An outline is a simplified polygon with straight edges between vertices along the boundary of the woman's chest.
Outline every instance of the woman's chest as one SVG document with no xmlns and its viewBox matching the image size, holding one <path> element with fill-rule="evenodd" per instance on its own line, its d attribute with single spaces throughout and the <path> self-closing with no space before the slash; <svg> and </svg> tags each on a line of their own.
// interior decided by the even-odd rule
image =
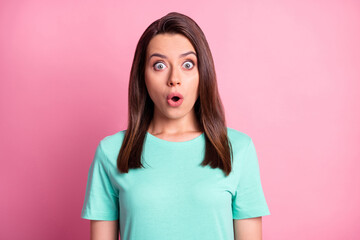
<svg viewBox="0 0 360 240">
<path fill-rule="evenodd" d="M 179 168 L 162 166 L 157 168 L 138 169 L 132 170 L 126 175 L 116 177 L 116 187 L 118 188 L 120 208 L 130 214 L 139 213 L 143 214 L 147 212 L 152 213 L 154 210 L 165 213 L 169 211 L 176 212 L 180 215 L 184 215 L 187 211 L 190 216 L 192 211 L 202 212 L 200 211 L 208 212 L 210 208 L 219 211 L 229 211 L 231 208 L 231 202 L 236 186 L 234 176 L 225 177 L 221 169 L 213 169 L 208 166 L 178 167 Z"/>
</svg>

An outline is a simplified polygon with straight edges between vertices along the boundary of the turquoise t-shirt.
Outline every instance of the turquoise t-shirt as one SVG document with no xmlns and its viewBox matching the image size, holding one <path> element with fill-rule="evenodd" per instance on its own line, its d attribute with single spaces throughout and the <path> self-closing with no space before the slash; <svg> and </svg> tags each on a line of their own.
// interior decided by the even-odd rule
<svg viewBox="0 0 360 240">
<path fill-rule="evenodd" d="M 196 138 L 182 142 L 174 142 L 161 139 L 147 132 L 145 138 L 142 156 L 145 169 L 130 169 L 128 173 L 119 173 L 116 166 L 117 157 L 124 137 L 125 130 L 120 131 L 101 140 L 98 146 L 92 163 L 89 170 L 85 197 L 81 215 L 83 219 L 100 220 L 119 220 L 120 236 L 122 240 L 176 240 L 180 239 L 195 240 L 203 239 L 210 240 L 234 240 L 233 219 L 242 219 L 270 215 L 261 184 L 259 166 L 256 152 L 252 139 L 244 133 L 228 127 L 228 136 L 232 144 L 234 161 L 232 173 L 226 177 L 220 168 L 213 169 L 209 166 L 204 167 L 199 164 L 204 160 L 205 148 L 205 137 L 204 133 Z"/>
</svg>

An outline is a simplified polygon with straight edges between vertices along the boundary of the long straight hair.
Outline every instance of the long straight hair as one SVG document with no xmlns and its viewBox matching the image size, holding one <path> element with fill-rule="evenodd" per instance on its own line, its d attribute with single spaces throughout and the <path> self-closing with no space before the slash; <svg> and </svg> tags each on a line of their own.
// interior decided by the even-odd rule
<svg viewBox="0 0 360 240">
<path fill-rule="evenodd" d="M 198 60 L 199 82 L 199 96 L 194 105 L 195 113 L 201 129 L 205 136 L 206 147 L 204 161 L 200 164 L 203 166 L 210 165 L 211 168 L 221 168 L 226 176 L 230 174 L 232 167 L 232 147 L 227 135 L 227 130 L 223 106 L 218 91 L 215 69 L 212 55 L 208 43 L 202 30 L 194 20 L 183 14 L 175 12 L 171 12 L 149 25 L 140 38 L 136 48 L 130 74 L 128 94 L 128 124 L 119 154 L 117 160 L 117 167 L 120 173 L 128 173 L 129 169 L 144 167 L 141 160 L 143 145 L 147 130 L 153 117 L 154 109 L 154 104 L 147 91 L 144 78 L 146 59 L 146 53 L 149 42 L 156 34 L 168 33 L 181 34 L 186 37 L 190 41 L 197 53 Z"/>
</svg>

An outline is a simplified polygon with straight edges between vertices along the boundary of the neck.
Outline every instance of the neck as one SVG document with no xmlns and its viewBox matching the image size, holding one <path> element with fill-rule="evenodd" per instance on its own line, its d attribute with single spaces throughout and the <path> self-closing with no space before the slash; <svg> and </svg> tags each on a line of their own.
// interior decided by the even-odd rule
<svg viewBox="0 0 360 240">
<path fill-rule="evenodd" d="M 183 116 L 176 118 L 169 118 L 163 115 L 159 114 L 159 112 L 155 110 L 153 118 L 149 126 L 148 131 L 152 134 L 158 135 L 159 134 L 174 135 L 191 132 L 200 132 L 201 128 L 193 108 L 189 113 L 184 116 Z"/>
</svg>

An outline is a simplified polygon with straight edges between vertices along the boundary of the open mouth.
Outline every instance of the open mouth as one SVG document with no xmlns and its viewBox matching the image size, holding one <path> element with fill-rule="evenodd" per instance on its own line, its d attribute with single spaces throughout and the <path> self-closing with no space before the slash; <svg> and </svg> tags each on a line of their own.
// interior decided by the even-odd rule
<svg viewBox="0 0 360 240">
<path fill-rule="evenodd" d="M 182 103 L 184 99 L 183 97 L 180 93 L 176 92 L 175 93 L 171 93 L 167 96 L 167 100 L 168 104 L 172 107 L 179 107 Z"/>
<path fill-rule="evenodd" d="M 167 97 L 167 100 L 168 104 L 172 107 L 177 107 L 181 105 L 184 99 L 181 93 L 177 92 L 172 92 L 174 93 L 170 93 Z"/>
</svg>

